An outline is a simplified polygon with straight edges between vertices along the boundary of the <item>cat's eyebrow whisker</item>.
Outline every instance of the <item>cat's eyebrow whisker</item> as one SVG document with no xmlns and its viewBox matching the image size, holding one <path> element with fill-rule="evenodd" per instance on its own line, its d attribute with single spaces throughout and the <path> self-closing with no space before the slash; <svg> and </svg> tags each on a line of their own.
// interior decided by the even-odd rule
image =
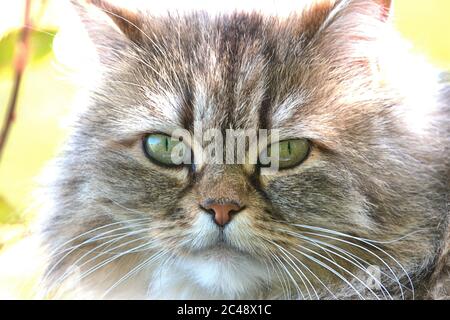
<svg viewBox="0 0 450 320">
<path fill-rule="evenodd" d="M 168 81 L 164 75 L 159 72 L 150 64 L 146 61 L 141 58 L 136 54 L 131 54 L 127 51 L 124 50 L 120 51 L 112 47 L 103 45 L 101 44 L 96 44 L 95 46 L 99 48 L 103 48 L 108 50 L 109 51 L 114 52 L 118 59 L 119 58 L 129 58 L 134 60 L 138 62 L 147 67 L 155 73 L 164 83 L 166 85 L 170 88 L 172 86 Z M 113 70 L 114 69 L 113 65 L 109 65 L 109 69 Z M 139 49 L 135 47 L 134 48 L 136 52 Z"/>
<path fill-rule="evenodd" d="M 293 234 L 301 237 L 301 239 L 305 240 L 314 245 L 320 248 L 325 251 L 329 252 L 350 263 L 355 266 L 360 270 L 367 274 L 370 277 L 380 286 L 383 295 L 386 299 L 386 295 L 385 292 L 386 292 L 391 300 L 393 300 L 393 298 L 386 287 L 377 279 L 374 275 L 367 271 L 367 268 L 365 268 L 358 263 L 345 257 L 334 251 L 326 248 L 323 246 L 319 244 L 313 239 L 309 237 L 304 236 L 297 234 Z"/>
<path fill-rule="evenodd" d="M 119 80 L 105 80 L 104 83 L 116 83 L 122 85 L 122 84 L 127 85 L 135 86 L 135 87 L 143 89 L 147 89 L 146 87 L 140 84 L 132 82 Z"/>
</svg>

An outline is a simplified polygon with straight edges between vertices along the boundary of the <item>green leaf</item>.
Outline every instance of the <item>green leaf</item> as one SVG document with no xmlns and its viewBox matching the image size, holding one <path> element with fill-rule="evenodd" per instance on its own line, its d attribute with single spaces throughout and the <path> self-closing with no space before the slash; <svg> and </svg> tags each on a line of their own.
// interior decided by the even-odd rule
<svg viewBox="0 0 450 320">
<path fill-rule="evenodd" d="M 52 43 L 57 30 L 53 29 L 41 30 L 43 31 L 31 30 L 29 41 L 30 46 L 29 61 L 31 63 L 38 61 L 47 55 L 52 52 Z M 15 53 L 15 49 L 19 41 L 21 30 L 17 29 L 10 32 L 0 40 L 0 71 L 3 71 L 8 68 L 12 69 L 13 67 Z"/>
<path fill-rule="evenodd" d="M 0 196 L 0 224 L 7 224 L 16 223 L 20 222 L 20 217 L 18 213 L 16 211 L 4 198 Z"/>
</svg>

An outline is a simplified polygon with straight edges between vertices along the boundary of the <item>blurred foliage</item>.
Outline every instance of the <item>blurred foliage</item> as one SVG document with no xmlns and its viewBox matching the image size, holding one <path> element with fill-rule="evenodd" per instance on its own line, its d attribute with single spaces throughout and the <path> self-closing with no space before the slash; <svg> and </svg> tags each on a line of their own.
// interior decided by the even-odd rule
<svg viewBox="0 0 450 320">
<path fill-rule="evenodd" d="M 33 30 L 30 33 L 30 50 L 29 63 L 34 64 L 51 53 L 53 40 L 57 31 L 56 29 L 39 31 Z M 3 36 L 0 42 L 0 52 L 2 53 L 0 56 L 0 72 L 7 70 L 12 71 L 11 66 L 13 65 L 16 45 L 20 36 L 20 30 L 14 30 Z"/>
<path fill-rule="evenodd" d="M 30 253 L 34 243 L 27 238 L 29 223 L 35 215 L 32 194 L 37 185 L 35 179 L 49 159 L 53 157 L 67 134 L 67 129 L 63 121 L 69 112 L 70 107 L 78 88 L 67 79 L 66 75 L 55 67 L 55 55 L 51 49 L 54 35 L 58 30 L 59 19 L 64 19 L 55 4 L 58 0 L 48 1 L 44 16 L 31 34 L 31 57 L 21 86 L 16 119 L 8 141 L 7 147 L 0 163 L 0 298 L 32 298 L 31 283 L 36 279 L 36 273 Z M 446 32 L 450 29 L 450 0 L 396 0 L 394 9 L 396 25 L 402 34 L 412 42 L 415 50 L 426 55 L 438 66 L 450 69 L 450 40 Z M 12 85 L 14 52 L 22 17 L 24 0 L 7 2 L 0 12 L 0 120 L 2 124 Z M 32 10 L 41 12 L 40 1 L 35 0 L 36 7 Z"/>
<path fill-rule="evenodd" d="M 18 223 L 19 219 L 15 212 L 13 208 L 6 200 L 1 197 L 0 198 L 0 224 L 11 224 Z"/>
</svg>

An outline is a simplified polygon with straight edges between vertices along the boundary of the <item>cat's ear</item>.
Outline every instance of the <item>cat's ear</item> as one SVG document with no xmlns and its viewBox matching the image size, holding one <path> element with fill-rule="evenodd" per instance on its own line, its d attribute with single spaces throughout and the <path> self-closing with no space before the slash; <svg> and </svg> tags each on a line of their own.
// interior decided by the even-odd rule
<svg viewBox="0 0 450 320">
<path fill-rule="evenodd" d="M 142 39 L 143 34 L 142 29 L 142 19 L 139 12 L 135 12 L 131 10 L 115 5 L 110 1 L 104 0 L 70 0 L 70 2 L 75 9 L 89 37 L 96 48 L 101 60 L 110 60 L 114 50 L 119 50 L 133 43 L 139 43 Z"/>
<path fill-rule="evenodd" d="M 378 4 L 381 11 L 380 18 L 385 21 L 389 18 L 392 12 L 392 6 L 393 0 L 376 0 L 375 2 Z"/>
<path fill-rule="evenodd" d="M 369 17 L 381 22 L 386 22 L 390 16 L 392 9 L 392 0 L 324 0 L 329 6 L 329 13 L 321 28 L 325 28 L 334 22 L 340 19 L 351 19 L 359 15 Z"/>
<path fill-rule="evenodd" d="M 388 36 L 387 30 L 390 28 L 390 23 L 387 23 L 392 12 L 392 0 L 319 0 L 311 8 L 308 14 L 315 19 L 310 39 L 332 60 L 344 61 L 353 58 L 357 60 L 362 60 L 376 53 L 375 46 L 380 44 L 382 39 Z"/>
</svg>

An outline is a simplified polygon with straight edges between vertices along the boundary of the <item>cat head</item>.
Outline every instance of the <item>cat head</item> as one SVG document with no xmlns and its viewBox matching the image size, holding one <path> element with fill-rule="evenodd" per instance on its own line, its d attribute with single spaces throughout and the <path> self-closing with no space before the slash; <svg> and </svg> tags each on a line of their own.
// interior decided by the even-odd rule
<svg viewBox="0 0 450 320">
<path fill-rule="evenodd" d="M 76 128 L 59 163 L 59 174 L 54 184 L 54 209 L 45 230 L 56 247 L 78 246 L 62 259 L 60 254 L 51 266 L 52 273 L 76 264 L 87 278 L 110 266 L 122 277 L 148 269 L 162 273 L 167 262 L 178 271 L 170 277 L 187 279 L 201 290 L 226 297 L 253 297 L 268 292 L 266 296 L 297 298 L 334 297 L 411 297 L 415 284 L 425 277 L 441 250 L 447 223 L 445 204 L 448 187 L 448 149 L 442 148 L 446 133 L 435 97 L 438 91 L 434 70 L 423 64 L 410 65 L 410 57 L 389 25 L 390 1 L 360 0 L 318 1 L 285 18 L 254 13 L 236 13 L 213 16 L 200 12 L 183 15 L 152 16 L 149 12 L 134 12 L 119 8 L 106 1 L 72 1 L 98 53 L 102 82 L 91 90 L 89 107 L 78 119 Z M 270 138 L 265 146 L 257 149 L 257 156 L 268 147 L 282 152 L 279 169 L 264 175 L 262 163 L 229 163 L 198 161 L 215 141 L 206 138 L 198 142 L 193 131 L 211 131 L 224 136 L 231 130 L 266 130 Z M 179 143 L 185 145 L 192 162 L 176 164 L 167 159 L 167 151 Z M 127 253 L 96 269 L 110 257 L 97 254 L 112 249 Z M 192 134 L 190 142 L 170 139 L 177 130 Z M 152 276 L 148 276 L 147 286 L 154 292 Z M 380 276 L 374 277 L 369 268 L 378 268 Z M 249 152 L 251 142 L 244 142 L 244 152 Z M 225 137 L 218 145 L 227 151 Z M 411 119 L 420 121 L 422 127 L 412 125 Z M 414 75 L 414 67 L 425 72 Z"/>
</svg>

